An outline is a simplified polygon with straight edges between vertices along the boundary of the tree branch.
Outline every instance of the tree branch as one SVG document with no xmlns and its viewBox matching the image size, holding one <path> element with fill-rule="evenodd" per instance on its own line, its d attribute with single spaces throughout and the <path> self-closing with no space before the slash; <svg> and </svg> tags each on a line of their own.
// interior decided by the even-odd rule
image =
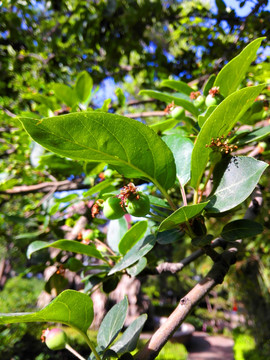
<svg viewBox="0 0 270 360">
<path fill-rule="evenodd" d="M 31 185 L 27 185 L 17 186 L 11 189 L 8 189 L 4 191 L 0 191 L 0 194 L 13 195 L 23 195 L 31 193 L 41 192 L 48 193 L 46 192 L 51 192 L 53 188 L 57 189 L 54 191 L 65 191 L 83 189 L 87 189 L 90 187 L 89 186 L 82 183 L 82 179 L 77 180 L 77 179 L 72 181 L 66 180 L 62 181 L 46 182 L 39 184 Z"/>
</svg>

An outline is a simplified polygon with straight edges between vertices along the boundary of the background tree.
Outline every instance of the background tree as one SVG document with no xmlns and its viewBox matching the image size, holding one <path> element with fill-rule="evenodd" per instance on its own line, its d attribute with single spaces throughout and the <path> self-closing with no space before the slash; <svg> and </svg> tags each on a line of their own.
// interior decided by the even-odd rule
<svg viewBox="0 0 270 360">
<path fill-rule="evenodd" d="M 41 273 L 50 265 L 52 272 L 49 276 L 46 289 L 55 295 L 64 289 L 68 283 L 59 275 L 55 260 L 59 266 L 68 259 L 61 258 L 62 254 L 44 252 L 31 260 L 26 260 L 25 253 L 29 244 L 38 237 L 39 240 L 57 240 L 63 238 L 75 239 L 79 236 L 85 236 L 81 230 L 87 228 L 90 239 L 104 239 L 104 233 L 96 230 L 96 225 L 104 222 L 92 219 L 89 209 L 95 197 L 78 203 L 79 197 L 75 195 L 61 201 L 53 200 L 54 191 L 93 187 L 105 178 L 110 186 L 110 174 L 103 174 L 104 164 L 95 167 L 47 153 L 41 155 L 42 151 L 21 129 L 13 114 L 40 118 L 78 110 L 78 102 L 73 101 L 74 91 L 78 93 L 80 81 L 87 80 L 88 99 L 81 98 L 81 109 L 96 107 L 93 89 L 108 75 L 116 81 L 123 81 L 122 85 L 125 91 L 129 91 L 132 97 L 143 87 L 153 88 L 160 80 L 179 76 L 199 88 L 210 73 L 217 73 L 224 63 L 234 56 L 252 34 L 254 38 L 269 33 L 267 18 L 270 12 L 265 10 L 267 3 L 262 1 L 255 3 L 248 17 L 242 18 L 233 11 L 229 11 L 219 1 L 217 15 L 210 11 L 208 6 L 199 2 L 125 2 L 121 1 L 103 2 L 36 2 L 35 6 L 26 3 L 4 1 L 1 15 L 1 60 L 1 104 L 2 108 L 1 171 L 2 184 L 1 217 L 1 245 L 2 249 L 1 286 L 7 277 L 16 273 L 26 274 L 30 272 Z M 132 99 L 134 106 L 125 100 L 125 95 L 119 90 L 110 110 L 119 113 L 135 113 L 128 116 L 138 117 L 142 110 L 148 111 L 146 115 L 164 115 L 165 104 L 156 101 L 139 105 Z M 267 82 L 269 71 L 267 63 L 252 67 L 243 85 L 248 82 Z M 257 263 L 254 267 L 259 278 L 258 287 L 264 282 L 259 296 L 267 295 L 267 284 L 257 269 L 261 261 L 267 262 L 267 245 L 260 242 L 255 249 L 260 251 Z M 113 174 L 114 184 L 117 188 L 124 184 L 122 178 Z M 267 117 L 266 113 L 262 114 L 261 110 L 257 112 L 258 118 L 250 120 L 250 124 Z M 248 261 L 242 268 L 244 280 L 250 272 Z M 172 260 L 176 250 L 173 246 L 166 256 L 167 260 Z M 153 124 L 160 118 L 152 117 L 143 118 L 149 124 Z M 268 330 L 263 330 L 257 340 L 263 343 Z M 262 297 L 264 314 L 268 314 L 267 303 Z M 264 210 L 264 224 L 268 224 L 269 214 Z M 101 109 L 106 112 L 110 105 L 108 100 Z M 85 73 L 77 74 L 84 69 L 91 73 L 91 78 Z M 180 202 L 180 197 L 176 190 L 173 196 Z M 264 185 L 267 190 L 270 184 L 264 179 Z M 182 258 L 190 253 L 182 252 Z M 261 320 L 261 311 L 256 318 Z M 127 73 L 129 82 L 125 82 Z M 68 220 L 65 211 L 69 211 Z M 253 309 L 249 313 L 256 315 Z M 245 292 L 243 299 L 248 299 Z M 268 156 L 265 151 L 264 160 Z"/>
</svg>

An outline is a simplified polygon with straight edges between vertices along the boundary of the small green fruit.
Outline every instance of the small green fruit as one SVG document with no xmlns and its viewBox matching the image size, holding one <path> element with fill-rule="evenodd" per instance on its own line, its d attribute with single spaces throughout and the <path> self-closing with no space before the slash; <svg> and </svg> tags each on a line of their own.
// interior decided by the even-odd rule
<svg viewBox="0 0 270 360">
<path fill-rule="evenodd" d="M 207 107 L 211 106 L 212 105 L 217 105 L 221 102 L 223 98 L 218 94 L 214 96 L 213 96 L 210 94 L 208 94 L 205 100 L 205 103 Z"/>
<path fill-rule="evenodd" d="M 109 219 L 112 220 L 121 218 L 126 213 L 121 204 L 121 200 L 119 198 L 115 197 L 109 197 L 104 203 L 103 210 L 104 216 Z"/>
<path fill-rule="evenodd" d="M 48 348 L 52 350 L 61 350 L 65 348 L 66 347 L 67 337 L 65 332 L 61 329 L 57 328 L 54 328 L 47 331 L 46 336 L 45 342 Z"/>
<path fill-rule="evenodd" d="M 202 106 L 205 100 L 204 96 L 201 95 L 197 97 L 194 101 L 194 106 L 198 108 Z"/>
<path fill-rule="evenodd" d="M 185 112 L 183 108 L 181 107 L 175 107 L 171 112 L 171 116 L 175 119 L 182 119 L 184 115 L 184 111 Z"/>
<path fill-rule="evenodd" d="M 149 213 L 150 209 L 150 201 L 148 196 L 140 192 L 139 192 L 136 194 L 140 196 L 139 197 L 137 200 L 137 196 L 131 199 L 127 199 L 126 204 L 126 209 L 129 214 L 135 217 L 142 217 Z"/>
</svg>

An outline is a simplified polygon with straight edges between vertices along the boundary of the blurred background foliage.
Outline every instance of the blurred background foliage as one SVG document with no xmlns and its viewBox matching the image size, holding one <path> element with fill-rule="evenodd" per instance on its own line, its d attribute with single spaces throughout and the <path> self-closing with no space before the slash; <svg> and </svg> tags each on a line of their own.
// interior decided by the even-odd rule
<svg viewBox="0 0 270 360">
<path fill-rule="evenodd" d="M 247 1 L 159 0 L 74 0 L 48 1 L 2 0 L 0 4 L 0 250 L 0 312 L 31 311 L 45 285 L 50 295 L 60 292 L 68 285 L 57 272 L 62 265 L 67 272 L 69 287 L 81 288 L 80 263 L 70 263 L 70 253 L 63 259 L 61 254 L 43 250 L 26 259 L 27 246 L 34 240 L 55 240 L 67 237 L 105 240 L 106 219 L 92 219 L 90 212 L 95 196 L 83 196 L 81 192 L 108 179 L 108 184 L 102 191 L 110 192 L 123 185 L 123 179 L 110 169 L 104 169 L 104 164 L 91 166 L 46 152 L 32 141 L 16 120 L 15 115 L 42 117 L 66 113 L 80 109 L 90 111 L 100 109 L 121 114 L 131 114 L 150 111 L 150 116 L 141 120 L 151 125 L 158 118 L 151 113 L 165 108 L 164 103 L 157 101 L 144 102 L 137 93 L 144 88 L 157 88 L 163 79 L 180 79 L 200 89 L 210 75 L 215 74 L 250 41 L 261 36 L 266 36 L 257 62 L 251 67 L 244 85 L 260 82 L 269 83 L 270 76 L 269 51 L 270 19 L 269 2 L 265 0 Z M 269 268 L 270 188 L 268 172 L 261 178 L 265 196 L 263 209 L 260 218 L 266 229 L 263 235 L 248 241 L 245 260 L 238 264 L 221 287 L 211 293 L 187 320 L 198 329 L 235 335 L 237 348 L 241 348 L 242 335 L 246 330 L 242 322 L 240 331 L 232 333 L 228 330 L 233 326 L 226 315 L 236 311 L 243 313 L 253 324 L 266 319 L 265 309 L 269 309 Z M 178 275 L 141 278 L 142 293 L 150 299 L 156 315 L 167 316 L 183 296 L 210 268 L 211 262 L 205 259 L 197 261 Z M 49 353 L 39 341 L 40 332 L 35 325 L 0 327 L 0 345 L 1 359 L 31 360 L 60 359 L 62 355 Z M 178 261 L 192 252 L 184 237 L 181 242 L 156 246 L 154 254 L 147 261 L 154 264 L 161 258 L 167 261 Z M 89 95 L 87 99 L 75 99 L 81 77 L 87 77 Z M 82 216 L 86 219 L 85 232 L 72 234 L 73 229 Z M 219 229 L 222 225 L 218 219 L 210 218 L 207 226 Z M 256 326 L 255 337 L 258 343 L 266 328 Z M 269 161 L 269 139 L 263 160 Z M 245 210 L 241 205 L 234 216 L 239 217 Z M 34 354 L 28 354 L 29 346 L 37 347 Z M 47 184 L 61 181 L 56 188 Z M 177 203 L 177 193 L 172 189 L 172 195 Z M 70 189 L 78 191 L 67 198 Z M 52 269 L 49 275 L 43 275 L 48 268 Z M 258 307 L 258 300 L 262 301 L 262 308 Z M 78 258 L 82 265 L 86 259 Z M 252 281 L 247 282 L 247 273 Z M 239 290 L 239 285 L 247 284 Z"/>
</svg>

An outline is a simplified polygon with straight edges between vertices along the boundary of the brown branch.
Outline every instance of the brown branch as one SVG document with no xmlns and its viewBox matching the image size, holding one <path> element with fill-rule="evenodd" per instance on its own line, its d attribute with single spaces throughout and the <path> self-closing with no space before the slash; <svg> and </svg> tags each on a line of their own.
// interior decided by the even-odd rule
<svg viewBox="0 0 270 360">
<path fill-rule="evenodd" d="M 159 352 L 173 334 L 182 323 L 193 308 L 200 301 L 217 285 L 222 283 L 231 266 L 236 262 L 238 252 L 239 244 L 241 244 L 241 240 L 236 240 L 233 245 L 227 250 L 220 254 L 219 258 L 213 265 L 207 276 L 198 283 L 185 297 L 181 299 L 178 305 L 163 325 L 156 331 L 148 342 L 135 356 L 135 360 L 150 360 L 155 359 Z M 254 219 L 258 213 L 259 209 L 262 205 L 262 194 L 258 186 L 253 192 L 251 201 L 244 217 L 246 219 Z"/>
<path fill-rule="evenodd" d="M 215 263 L 205 278 L 200 281 L 185 297 L 181 299 L 176 309 L 172 313 L 167 320 L 154 334 L 146 345 L 136 354 L 135 359 L 138 360 L 148 360 L 155 359 L 161 349 L 181 324 L 196 304 L 217 285 L 222 283 L 225 276 L 228 272 L 230 266 L 236 262 L 236 258 L 237 248 L 233 247 L 227 251 L 224 251 L 219 261 Z"/>
<path fill-rule="evenodd" d="M 50 182 L 46 182 L 39 184 L 31 185 L 27 185 L 17 186 L 11 189 L 8 189 L 4 191 L 0 191 L 0 194 L 15 195 L 23 195 L 31 193 L 41 192 L 45 192 L 45 193 L 53 191 L 51 190 L 55 188 L 57 189 L 54 191 L 67 191 L 72 190 L 85 189 L 89 188 L 89 186 L 82 183 L 82 179 L 78 179 L 80 180 L 69 181 L 69 180 Z"/>
<path fill-rule="evenodd" d="M 137 118 L 146 117 L 159 116 L 159 117 L 167 115 L 168 114 L 164 111 L 149 111 L 147 112 L 136 113 L 130 114 L 125 114 L 124 116 L 131 118 Z"/>
</svg>

